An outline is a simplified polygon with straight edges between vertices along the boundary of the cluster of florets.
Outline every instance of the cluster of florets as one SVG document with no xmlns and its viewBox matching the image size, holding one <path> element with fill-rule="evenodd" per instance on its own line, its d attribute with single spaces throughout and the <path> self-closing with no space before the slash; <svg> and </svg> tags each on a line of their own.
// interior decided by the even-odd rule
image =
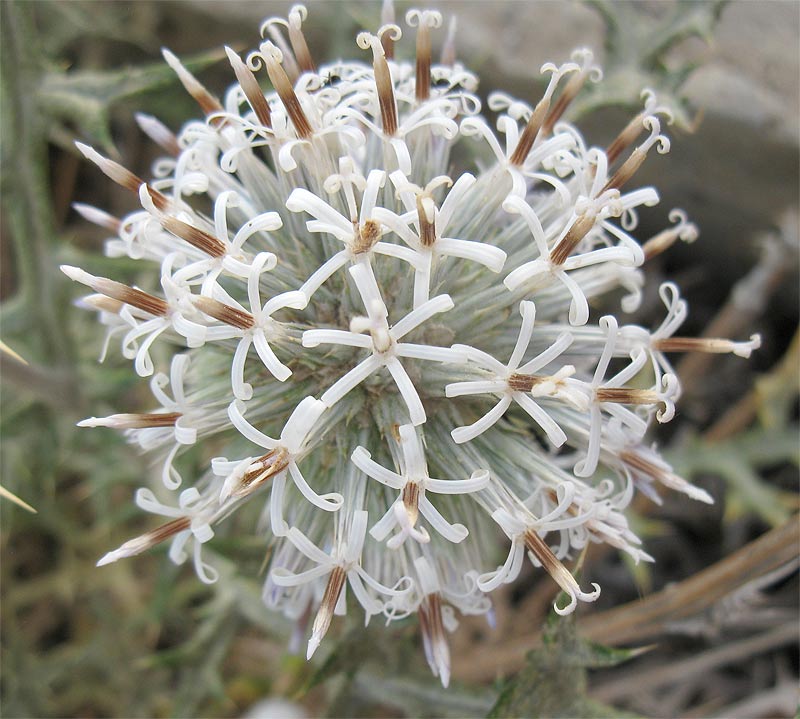
<svg viewBox="0 0 800 719">
<path fill-rule="evenodd" d="M 671 227 L 641 246 L 632 236 L 638 208 L 659 202 L 654 188 L 623 190 L 651 149 L 669 150 L 660 123 L 668 115 L 648 92 L 644 107 L 607 150 L 587 146 L 578 130 L 561 117 L 583 85 L 602 76 L 589 51 L 577 51 L 565 65 L 544 65 L 548 87 L 535 107 L 499 93 L 489 96 L 499 135 L 480 114 L 476 77 L 454 60 L 452 27 L 444 42 L 441 64 L 431 63 L 431 33 L 443 20 L 437 12 L 410 10 L 405 19 L 416 35 L 416 63 L 393 59 L 401 34 L 386 3 L 383 28 L 356 37 L 368 60 L 315 66 L 302 32 L 303 7 L 261 28 L 266 40 L 244 60 L 227 50 L 237 80 L 220 103 L 166 50 L 163 55 L 206 114 L 176 135 L 153 117 L 138 116 L 142 129 L 167 152 L 147 182 L 82 144 L 79 148 L 115 181 L 136 193 L 142 208 L 120 220 L 83 204 L 75 209 L 114 232 L 106 254 L 138 259 L 152 270 L 151 288 L 137 289 L 66 266 L 65 273 L 98 293 L 82 300 L 104 323 L 140 376 L 151 376 L 157 410 L 90 419 L 80 424 L 116 428 L 160 459 L 162 487 L 138 490 L 137 505 L 171 520 L 103 557 L 103 565 L 170 539 L 173 562 L 192 557 L 200 580 L 213 583 L 218 575 L 203 548 L 223 521 L 251 500 L 264 506 L 258 530 L 272 550 L 264 601 L 299 623 L 315 615 L 307 655 L 316 649 L 335 615 L 356 609 L 392 621 L 417 613 L 430 667 L 447 685 L 450 670 L 445 632 L 456 624 L 456 614 L 490 613 L 492 590 L 517 578 L 526 557 L 546 570 L 567 595 L 556 611 L 563 614 L 598 596 L 598 585 L 585 592 L 563 563 L 592 542 L 607 542 L 639 560 L 649 559 L 622 514 L 637 488 L 653 496 L 658 482 L 706 502 L 709 495 L 681 480 L 643 439 L 652 420 L 669 421 L 680 389 L 666 354 L 694 349 L 748 354 L 758 343 L 673 337 L 687 311 L 674 284 L 661 286 L 667 317 L 655 331 L 620 323 L 612 314 L 591 321 L 590 304 L 623 287 L 622 310 L 636 309 L 645 277 L 638 267 L 678 239 L 693 240 L 696 229 L 676 210 Z M 208 464 L 201 476 L 183 477 L 180 468 L 190 457 Z M 263 92 L 255 73 L 265 71 L 274 90 Z M 154 370 L 170 352 L 169 374 Z"/>
</svg>

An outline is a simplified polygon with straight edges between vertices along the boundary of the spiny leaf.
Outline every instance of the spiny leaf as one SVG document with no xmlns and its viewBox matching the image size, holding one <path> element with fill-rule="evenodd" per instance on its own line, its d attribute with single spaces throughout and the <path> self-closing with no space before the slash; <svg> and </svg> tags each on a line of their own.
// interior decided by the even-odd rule
<svg viewBox="0 0 800 719">
<path fill-rule="evenodd" d="M 792 509 L 786 499 L 794 500 L 794 495 L 786 496 L 763 481 L 756 470 L 761 467 L 784 462 L 800 463 L 800 451 L 797 444 L 797 427 L 790 426 L 782 430 L 768 429 L 757 429 L 738 435 L 734 439 L 720 442 L 708 442 L 695 438 L 672 450 L 667 458 L 681 475 L 688 480 L 700 473 L 716 474 L 726 480 L 729 487 L 728 512 L 753 511 L 773 526 L 780 526 L 789 516 Z"/>
<path fill-rule="evenodd" d="M 40 108 L 55 120 L 72 125 L 78 129 L 83 137 L 109 151 L 114 151 L 109 129 L 109 110 L 115 103 L 128 98 L 175 84 L 179 81 L 173 70 L 162 61 L 142 66 L 117 69 L 103 72 L 90 70 L 67 73 L 59 71 L 50 71 L 43 76 L 37 95 Z M 218 49 L 192 56 L 184 61 L 185 66 L 193 73 L 212 65 L 224 57 L 224 53 Z"/>
<path fill-rule="evenodd" d="M 574 617 L 563 618 L 550 617 L 544 631 L 542 647 L 528 653 L 525 667 L 513 678 L 506 682 L 497 701 L 488 716 L 497 718 L 514 717 L 591 717 L 625 716 L 620 712 L 588 700 L 586 696 L 586 669 L 614 666 L 641 653 L 641 649 L 614 649 L 581 639 L 577 634 Z"/>
<path fill-rule="evenodd" d="M 643 87 L 651 88 L 657 93 L 660 103 L 671 108 L 679 126 L 687 130 L 693 124 L 680 88 L 696 66 L 691 63 L 676 64 L 667 62 L 667 55 L 674 47 L 687 38 L 694 37 L 710 42 L 723 5 L 720 1 L 683 2 L 672 6 L 662 6 L 657 16 L 635 3 L 624 3 L 607 0 L 592 0 L 590 4 L 597 10 L 605 25 L 605 39 L 604 82 L 589 86 L 575 101 L 573 111 L 576 116 L 582 116 L 600 107 L 614 105 L 635 107 L 640 105 L 640 92 Z"/>
</svg>

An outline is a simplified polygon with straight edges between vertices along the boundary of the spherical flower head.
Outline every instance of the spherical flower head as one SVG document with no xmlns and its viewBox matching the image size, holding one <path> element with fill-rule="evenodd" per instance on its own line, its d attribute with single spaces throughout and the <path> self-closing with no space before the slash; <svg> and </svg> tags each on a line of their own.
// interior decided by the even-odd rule
<svg viewBox="0 0 800 719">
<path fill-rule="evenodd" d="M 80 426 L 115 428 L 160 459 L 162 486 L 138 491 L 138 505 L 169 520 L 104 556 L 101 565 L 170 541 L 173 562 L 192 560 L 202 582 L 219 578 L 203 551 L 219 526 L 249 502 L 262 507 L 262 541 L 274 546 L 263 599 L 293 622 L 315 615 L 307 653 L 310 658 L 339 614 L 356 611 L 390 621 L 418 614 L 427 661 L 446 686 L 450 673 L 446 634 L 456 628 L 458 614 L 488 614 L 493 590 L 516 579 L 526 559 L 547 572 L 567 596 L 554 607 L 561 615 L 597 598 L 601 587 L 584 588 L 566 566 L 590 542 L 606 542 L 640 560 L 650 560 L 623 515 L 637 488 L 652 494 L 657 483 L 705 502 L 711 497 L 676 476 L 644 438 L 651 425 L 672 419 L 680 389 L 668 357 L 673 352 L 701 350 L 747 356 L 759 343 L 674 337 L 687 312 L 674 284 L 664 284 L 665 321 L 652 331 L 590 310 L 621 287 L 623 313 L 636 308 L 645 279 L 641 264 L 679 239 L 693 240 L 697 231 L 680 211 L 670 216 L 676 224 L 642 245 L 634 236 L 639 209 L 659 202 L 654 188 L 629 188 L 649 152 L 670 149 L 661 127 L 666 115 L 648 92 L 643 109 L 608 148 L 589 147 L 576 127 L 562 119 L 585 84 L 603 76 L 586 49 L 561 65 L 542 66 L 547 90 L 534 107 L 500 92 L 490 95 L 489 107 L 500 114 L 495 129 L 481 116 L 475 76 L 455 61 L 454 31 L 446 33 L 441 63 L 432 56 L 432 41 L 444 20 L 438 12 L 411 10 L 402 29 L 387 2 L 381 28 L 357 35 L 353 60 L 319 65 L 303 34 L 305 7 L 263 23 L 264 40 L 245 58 L 227 49 L 235 82 L 219 100 L 167 50 L 163 55 L 204 115 L 175 134 L 152 116 L 139 116 L 140 127 L 167 152 L 148 182 L 81 143 L 79 149 L 112 180 L 129 190 L 140 208 L 120 220 L 83 204 L 78 212 L 111 232 L 106 253 L 141 260 L 151 274 L 142 289 L 65 266 L 66 276 L 93 289 L 82 305 L 95 311 L 140 376 L 150 378 L 155 408 L 84 420 Z M 193 477 L 181 470 L 188 450 L 205 459 L 207 470 Z"/>
</svg>

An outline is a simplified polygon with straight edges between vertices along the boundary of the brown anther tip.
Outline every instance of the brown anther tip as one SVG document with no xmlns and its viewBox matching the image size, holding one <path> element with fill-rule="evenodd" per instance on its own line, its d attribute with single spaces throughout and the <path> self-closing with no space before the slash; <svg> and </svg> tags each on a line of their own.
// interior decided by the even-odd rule
<svg viewBox="0 0 800 719">
<path fill-rule="evenodd" d="M 303 139 L 309 139 L 313 134 L 313 129 L 303 109 L 291 82 L 280 62 L 273 56 L 267 55 L 266 60 L 267 72 L 271 82 L 283 104 L 298 136 Z"/>
<path fill-rule="evenodd" d="M 161 219 L 162 226 L 169 232 L 184 240 L 193 246 L 211 256 L 219 258 L 225 255 L 226 249 L 225 244 L 218 238 L 205 231 L 188 224 L 171 216 L 166 216 Z"/>
<path fill-rule="evenodd" d="M 127 304 L 131 305 L 151 314 L 157 316 L 166 316 L 169 310 L 169 304 L 164 300 L 137 289 L 122 285 L 120 286 L 126 288 L 118 295 L 113 297 Z"/>
<path fill-rule="evenodd" d="M 385 57 L 388 60 L 394 60 L 394 50 L 395 42 L 391 35 L 385 33 L 380 39 L 381 44 L 383 48 Z"/>
<path fill-rule="evenodd" d="M 155 316 L 165 316 L 170 308 L 167 302 L 162 299 L 119 282 L 103 277 L 96 277 L 78 268 L 62 265 L 61 269 L 71 279 L 86 285 L 95 291 L 113 300 L 130 305 Z"/>
<path fill-rule="evenodd" d="M 312 627 L 312 635 L 308 644 L 307 658 L 311 657 L 328 631 L 340 596 L 344 587 L 347 577 L 347 573 L 343 567 L 336 565 L 330 574 L 316 615 Z"/>
<path fill-rule="evenodd" d="M 314 63 L 306 40 L 301 28 L 302 20 L 306 19 L 303 12 L 296 8 L 293 8 L 289 15 L 288 30 L 289 40 L 298 65 L 301 71 L 312 73 L 316 72 L 316 67 Z"/>
<path fill-rule="evenodd" d="M 646 262 L 654 258 L 668 250 L 678 239 L 678 234 L 672 229 L 667 229 L 645 242 L 642 248 L 644 256 Z"/>
<path fill-rule="evenodd" d="M 167 63 L 173 70 L 186 90 L 198 104 L 205 115 L 208 116 L 220 113 L 225 110 L 219 100 L 209 92 L 181 62 L 172 52 L 165 48 L 162 48 L 162 54 Z"/>
<path fill-rule="evenodd" d="M 394 5 L 392 0 L 384 0 L 381 11 L 381 26 L 394 25 L 396 20 Z M 391 33 L 385 33 L 380 36 L 380 41 L 386 59 L 390 60 L 394 59 L 394 51 L 395 39 Z"/>
<path fill-rule="evenodd" d="M 181 149 L 176 136 L 160 121 L 156 118 L 150 115 L 143 113 L 136 113 L 135 118 L 141 130 L 153 141 L 171 156 L 176 157 L 180 155 Z"/>
<path fill-rule="evenodd" d="M 193 304 L 202 312 L 222 322 L 238 329 L 245 330 L 252 329 L 255 324 L 255 320 L 252 314 L 228 305 L 212 298 L 202 296 L 192 297 Z"/>
<path fill-rule="evenodd" d="M 541 131 L 543 136 L 549 135 L 552 131 L 554 126 L 560 119 L 566 110 L 584 86 L 587 76 L 586 72 L 576 72 L 570 78 L 566 85 L 549 112 L 543 123 Z"/>
<path fill-rule="evenodd" d="M 550 105 L 550 98 L 546 96 L 536 105 L 519 139 L 516 147 L 509 159 L 509 163 L 513 166 L 522 166 L 536 141 L 541 129 Z"/>
<path fill-rule="evenodd" d="M 272 128 L 271 111 L 268 102 L 254 74 L 241 59 L 237 53 L 227 46 L 225 50 L 238 81 L 250 106 L 261 124 L 268 128 Z"/>
<path fill-rule="evenodd" d="M 698 231 L 696 226 L 688 221 L 683 213 L 679 211 L 673 211 L 670 215 L 671 220 L 678 219 L 677 224 L 662 231 L 648 240 L 643 244 L 642 249 L 646 261 L 650 260 L 666 251 L 679 240 L 689 243 L 695 241 L 698 235 Z"/>
<path fill-rule="evenodd" d="M 151 187 L 149 184 L 145 184 L 146 190 L 156 209 L 161 212 L 165 212 L 169 209 L 170 205 L 169 199 L 159 191 Z"/>
<path fill-rule="evenodd" d="M 657 393 L 651 390 L 638 389 L 625 387 L 619 388 L 599 388 L 595 390 L 595 394 L 597 402 L 607 402 L 620 404 L 641 405 L 659 404 L 662 400 Z"/>
<path fill-rule="evenodd" d="M 133 413 L 119 414 L 98 418 L 94 417 L 83 420 L 76 425 L 80 427 L 106 427 L 119 430 L 173 427 L 182 414 L 177 412 L 167 412 L 165 413 Z"/>
<path fill-rule="evenodd" d="M 760 344 L 759 338 L 755 335 L 750 342 L 735 342 L 724 338 L 682 337 L 671 337 L 654 340 L 652 344 L 654 349 L 667 353 L 692 352 L 699 352 L 715 354 L 726 354 L 733 353 L 742 356 L 749 356 L 751 350 L 757 348 Z"/>
<path fill-rule="evenodd" d="M 557 558 L 548 545 L 538 534 L 535 529 L 529 528 L 524 532 L 524 540 L 526 547 L 539 561 L 547 573 L 553 576 L 560 570 L 564 569 L 562 564 Z"/>
<path fill-rule="evenodd" d="M 623 152 L 634 142 L 644 129 L 643 120 L 646 113 L 640 112 L 631 120 L 608 147 L 606 151 L 607 162 L 609 167 L 614 164 Z"/>
<path fill-rule="evenodd" d="M 175 519 L 160 526 L 153 530 L 142 535 L 142 538 L 146 538 L 150 541 L 150 546 L 154 546 L 182 531 L 189 529 L 191 522 L 190 516 L 183 516 Z"/>
<path fill-rule="evenodd" d="M 423 102 L 430 98 L 431 76 L 431 48 L 430 27 L 420 19 L 416 40 L 416 66 L 415 97 L 418 102 Z"/>
<path fill-rule="evenodd" d="M 435 218 L 433 221 L 429 218 L 427 209 L 424 204 L 427 199 L 430 204 L 432 201 L 429 195 L 418 194 L 416 200 L 420 237 L 420 243 L 425 247 L 432 247 L 436 241 L 436 237 Z M 435 214 L 435 210 L 430 214 Z"/>
<path fill-rule="evenodd" d="M 182 413 L 178 412 L 167 412 L 163 413 L 154 413 L 131 415 L 131 424 L 136 424 L 134 428 L 169 427 L 175 426 L 176 422 L 182 417 Z"/>
<path fill-rule="evenodd" d="M 117 549 L 108 553 L 97 562 L 97 566 L 103 566 L 117 561 L 122 558 L 134 556 L 148 550 L 181 532 L 189 529 L 191 525 L 191 517 L 185 516 L 175 519 L 126 542 Z"/>
<path fill-rule="evenodd" d="M 399 430 L 401 425 L 394 423 L 390 427 L 390 431 L 391 435 L 395 442 L 401 442 L 401 438 Z"/>
<path fill-rule="evenodd" d="M 268 452 L 253 462 L 231 490 L 224 493 L 223 498 L 229 497 L 239 499 L 251 495 L 273 477 L 277 475 L 288 467 L 288 455 L 284 449 L 276 449 Z"/>
<path fill-rule="evenodd" d="M 418 618 L 429 666 L 439 677 L 445 687 L 449 685 L 450 675 L 450 656 L 443 619 L 441 594 L 435 592 L 424 596 L 418 608 Z"/>
<path fill-rule="evenodd" d="M 102 155 L 89 146 L 79 142 L 75 142 L 76 146 L 85 157 L 97 165 L 98 168 L 108 177 L 117 184 L 134 193 L 138 193 L 140 186 L 145 182 L 132 172 L 120 164 Z"/>
<path fill-rule="evenodd" d="M 371 250 L 374 245 L 378 242 L 381 236 L 381 227 L 379 223 L 370 219 L 365 222 L 360 227 L 355 222 L 355 240 L 353 248 L 353 253 L 357 255 L 365 253 Z"/>
<path fill-rule="evenodd" d="M 72 208 L 88 221 L 100 227 L 102 227 L 114 233 L 118 233 L 122 225 L 122 223 L 120 219 L 87 204 L 76 202 L 72 204 Z"/>
<path fill-rule="evenodd" d="M 633 176 L 643 163 L 648 153 L 636 147 L 631 154 L 607 182 L 600 192 L 601 195 L 608 190 L 615 189 L 620 190 Z"/>
<path fill-rule="evenodd" d="M 570 228 L 567 233 L 551 252 L 550 259 L 554 265 L 562 265 L 569 257 L 577 246 L 594 226 L 595 222 L 595 217 L 591 214 L 582 214 L 577 217 Z"/>
<path fill-rule="evenodd" d="M 374 63 L 374 72 L 379 102 L 382 124 L 382 129 L 387 136 L 392 137 L 396 135 L 398 128 L 398 118 L 393 86 L 391 78 L 390 71 L 385 59 L 382 58 Z"/>
<path fill-rule="evenodd" d="M 667 471 L 643 457 L 637 452 L 627 449 L 620 452 L 618 456 L 620 461 L 632 469 L 649 478 L 663 483 L 664 478 L 668 473 Z"/>
<path fill-rule="evenodd" d="M 408 516 L 410 525 L 414 527 L 418 521 L 419 513 L 420 485 L 415 482 L 408 482 L 404 487 L 402 493 L 402 501 L 405 509 Z"/>
<path fill-rule="evenodd" d="M 542 382 L 544 378 L 534 375 L 530 375 L 514 373 L 507 379 L 508 386 L 512 391 L 529 392 L 533 389 L 533 387 Z"/>
</svg>

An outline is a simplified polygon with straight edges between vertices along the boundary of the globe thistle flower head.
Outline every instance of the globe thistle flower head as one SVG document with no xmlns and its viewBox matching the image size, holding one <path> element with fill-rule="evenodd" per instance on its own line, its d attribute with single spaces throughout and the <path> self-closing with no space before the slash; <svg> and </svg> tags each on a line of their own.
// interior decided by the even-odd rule
<svg viewBox="0 0 800 719">
<path fill-rule="evenodd" d="M 589 50 L 579 50 L 564 64 L 542 66 L 547 88 L 534 107 L 500 92 L 488 95 L 488 108 L 498 114 L 495 130 L 481 112 L 476 76 L 455 61 L 455 25 L 445 34 L 441 63 L 432 58 L 432 38 L 444 22 L 438 11 L 408 11 L 402 30 L 386 3 L 382 28 L 356 36 L 355 60 L 318 65 L 302 33 L 307 11 L 300 5 L 262 25 L 262 43 L 244 58 L 226 48 L 235 82 L 219 100 L 166 49 L 163 55 L 203 113 L 175 134 L 155 118 L 138 115 L 139 127 L 165 151 L 148 182 L 79 142 L 79 150 L 112 180 L 129 190 L 139 208 L 122 219 L 81 204 L 75 210 L 112 233 L 105 252 L 140 260 L 150 280 L 140 289 L 69 266 L 63 272 L 95 293 L 80 301 L 106 326 L 106 346 L 116 338 L 139 376 L 150 377 L 155 409 L 84 420 L 80 426 L 115 428 L 158 459 L 160 486 L 139 489 L 136 504 L 168 521 L 102 557 L 101 566 L 169 541 L 172 562 L 192 560 L 201 582 L 219 579 L 206 545 L 246 504 L 257 505 L 262 519 L 252 528 L 272 550 L 263 600 L 305 631 L 304 617 L 313 616 L 307 655 L 312 656 L 338 615 L 355 612 L 392 622 L 416 614 L 430 668 L 447 685 L 450 673 L 447 633 L 456 629 L 458 615 L 491 614 L 491 591 L 516 579 L 526 559 L 547 572 L 568 597 L 554 606 L 561 615 L 597 598 L 600 586 L 584 587 L 564 565 L 591 543 L 606 542 L 638 560 L 650 560 L 623 514 L 637 489 L 657 499 L 658 484 L 710 503 L 709 495 L 678 477 L 645 438 L 650 426 L 673 418 L 680 388 L 668 357 L 682 351 L 732 352 L 745 358 L 760 343 L 675 337 L 687 309 L 674 284 L 661 285 L 666 319 L 652 331 L 620 319 L 638 306 L 645 278 L 641 265 L 679 239 L 692 241 L 697 231 L 680 210 L 669 214 L 674 225 L 642 244 L 634 236 L 638 210 L 659 203 L 655 188 L 628 189 L 651 150 L 669 151 L 661 124 L 671 118 L 648 91 L 641 111 L 607 149 L 591 147 L 564 115 L 585 84 L 603 77 Z M 596 317 L 591 308 L 622 288 L 621 314 Z M 190 457 L 205 464 L 205 472 L 185 476 Z"/>
</svg>

